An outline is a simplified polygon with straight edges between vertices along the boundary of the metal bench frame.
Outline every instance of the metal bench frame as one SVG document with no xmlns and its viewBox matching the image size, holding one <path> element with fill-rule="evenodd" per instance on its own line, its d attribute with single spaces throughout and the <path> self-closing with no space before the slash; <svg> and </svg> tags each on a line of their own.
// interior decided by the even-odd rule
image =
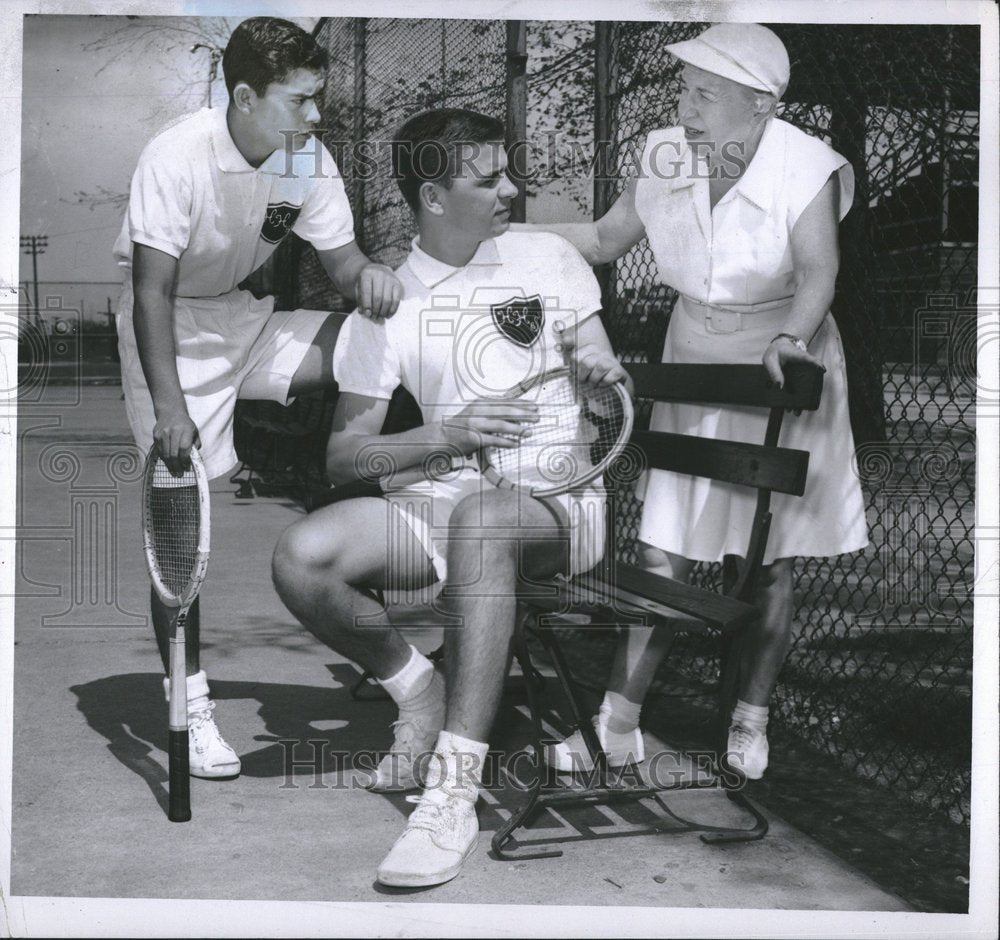
<svg viewBox="0 0 1000 940">
<path fill-rule="evenodd" d="M 631 802 L 675 790 L 722 788 L 729 799 L 753 816 L 750 827 L 711 826 L 683 819 L 659 803 L 676 825 L 650 827 L 668 833 L 699 831 L 704 842 L 715 844 L 763 839 L 769 824 L 743 792 L 744 777 L 737 768 L 718 761 L 715 780 L 699 778 L 662 785 L 640 785 L 611 774 L 590 719 L 591 714 L 551 627 L 566 622 L 566 614 L 588 614 L 598 623 L 642 622 L 650 624 L 669 619 L 676 629 L 678 615 L 702 631 L 705 624 L 722 632 L 718 754 L 724 753 L 727 722 L 739 688 L 740 640 L 761 615 L 755 602 L 771 520 L 770 504 L 772 491 L 801 496 L 804 491 L 809 453 L 777 446 L 786 410 L 815 410 L 819 405 L 823 380 L 821 370 L 805 364 L 786 367 L 784 388 L 773 386 L 762 365 L 633 364 L 627 367 L 635 383 L 636 398 L 715 405 L 753 406 L 770 409 L 763 443 L 747 444 L 642 430 L 634 431 L 630 444 L 641 456 L 641 465 L 740 484 L 757 489 L 756 509 L 744 561 L 726 558 L 722 593 L 667 578 L 614 559 L 615 473 L 609 474 L 608 550 L 598 567 L 571 580 L 555 580 L 547 598 L 523 598 L 512 647 L 525 677 L 538 676 L 526 642 L 529 633 L 539 640 L 554 668 L 573 723 L 580 729 L 595 766 L 585 787 L 549 786 L 545 764 L 540 695 L 535 681 L 525 682 L 532 723 L 533 777 L 521 807 L 492 838 L 493 855 L 502 860 L 557 857 L 562 851 L 518 845 L 514 836 L 544 808 Z"/>
</svg>

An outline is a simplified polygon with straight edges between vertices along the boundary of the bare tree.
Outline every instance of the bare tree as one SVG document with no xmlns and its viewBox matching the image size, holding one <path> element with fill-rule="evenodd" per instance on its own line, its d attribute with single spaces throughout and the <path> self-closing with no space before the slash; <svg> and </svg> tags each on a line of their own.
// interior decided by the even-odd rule
<svg viewBox="0 0 1000 940">
<path fill-rule="evenodd" d="M 204 48 L 210 56 L 214 53 L 220 57 L 232 31 L 238 23 L 239 19 L 220 17 L 196 17 L 154 18 L 129 15 L 123 18 L 125 22 L 97 39 L 83 44 L 83 50 L 104 55 L 105 61 L 94 73 L 99 75 L 115 62 L 125 59 L 140 62 L 144 58 L 152 55 L 169 60 L 179 52 L 190 53 Z M 174 67 L 175 72 L 184 86 L 194 88 L 200 79 L 191 78 L 191 69 Z"/>
<path fill-rule="evenodd" d="M 177 86 L 191 96 L 201 86 L 205 88 L 202 99 L 204 104 L 211 104 L 211 88 L 218 74 L 219 64 L 226 44 L 239 19 L 222 17 L 147 17 L 130 15 L 113 18 L 120 23 L 96 39 L 82 44 L 83 49 L 102 59 L 94 75 L 101 75 L 113 64 L 125 61 L 139 64 L 154 58 L 163 65 L 167 72 L 176 78 Z M 94 191 L 76 191 L 71 198 L 60 201 L 86 206 L 92 210 L 101 207 L 125 208 L 129 193 L 100 186 Z M 148 120 L 157 125 L 163 125 L 168 118 L 159 103 L 154 102 Z M 204 57 L 204 71 L 191 63 L 193 53 Z"/>
</svg>

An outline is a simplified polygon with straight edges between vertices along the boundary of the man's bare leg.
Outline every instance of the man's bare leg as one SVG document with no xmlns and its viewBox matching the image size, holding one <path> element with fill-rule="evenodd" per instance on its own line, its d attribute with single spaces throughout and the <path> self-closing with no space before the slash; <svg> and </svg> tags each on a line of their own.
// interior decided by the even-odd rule
<svg viewBox="0 0 1000 940">
<path fill-rule="evenodd" d="M 167 608 L 159 599 L 154 589 L 150 589 L 150 604 L 155 638 L 165 674 L 169 674 L 169 640 L 173 618 L 177 608 Z M 190 677 L 200 672 L 200 597 L 196 597 L 188 612 L 185 627 L 186 673 Z"/>
<path fill-rule="evenodd" d="M 442 597 L 460 623 L 446 631 L 448 686 L 447 715 L 427 776 L 427 786 L 404 831 L 380 866 L 377 877 L 382 884 L 401 887 L 429 886 L 453 879 L 477 844 L 479 832 L 475 806 L 488 747 L 487 739 L 499 702 L 508 660 L 508 650 L 515 625 L 517 581 L 541 579 L 568 569 L 568 532 L 561 508 L 507 491 L 489 490 L 463 500 L 452 514 L 449 525 L 448 578 Z"/>
<path fill-rule="evenodd" d="M 373 790 L 406 790 L 418 787 L 445 718 L 445 681 L 431 662 L 403 639 L 369 589 L 389 585 L 406 590 L 424 586 L 436 579 L 431 562 L 410 528 L 385 499 L 353 499 L 320 509 L 291 527 L 278 542 L 273 561 L 274 581 L 284 603 L 312 633 L 333 649 L 372 671 L 399 707 L 392 745 L 374 769 L 366 785 Z"/>
<path fill-rule="evenodd" d="M 448 714 L 446 729 L 467 738 L 486 741 L 501 695 L 516 614 L 516 590 L 519 580 L 541 580 L 568 569 L 569 557 L 566 524 L 561 508 L 511 491 L 490 490 L 463 501 L 452 515 L 450 530 L 457 534 L 448 546 L 448 580 L 441 597 L 462 625 L 445 630 L 447 672 L 449 677 Z"/>
<path fill-rule="evenodd" d="M 386 679 L 404 667 L 410 656 L 410 646 L 389 621 L 383 606 L 372 595 L 369 589 L 385 587 L 391 568 L 393 584 L 403 589 L 415 589 L 434 581 L 433 568 L 422 547 L 406 526 L 395 526 L 390 535 L 391 505 L 383 499 L 353 499 L 323 507 L 293 525 L 281 537 L 275 549 L 272 568 L 275 585 L 284 604 L 311 632 L 331 648 L 373 672 L 378 679 Z M 403 547 L 397 540 L 409 538 L 412 543 Z M 400 570 L 405 559 L 411 569 Z"/>
</svg>

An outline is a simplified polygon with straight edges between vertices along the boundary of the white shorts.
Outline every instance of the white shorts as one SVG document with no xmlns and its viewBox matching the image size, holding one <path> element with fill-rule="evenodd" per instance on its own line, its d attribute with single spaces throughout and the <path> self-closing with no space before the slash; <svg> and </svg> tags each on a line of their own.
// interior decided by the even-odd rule
<svg viewBox="0 0 1000 940">
<path fill-rule="evenodd" d="M 174 324 L 178 375 L 190 416 L 198 428 L 203 459 L 209 479 L 227 474 L 238 461 L 233 442 L 233 417 L 237 398 L 271 400 L 287 404 L 290 383 L 329 312 L 302 310 L 273 312 L 273 296 L 258 300 L 248 291 L 237 290 L 215 298 L 174 298 Z M 116 320 L 127 418 L 137 445 L 144 453 L 151 447 L 156 414 L 140 363 L 132 319 L 132 284 L 124 283 Z"/>
<path fill-rule="evenodd" d="M 385 494 L 391 506 L 389 544 L 404 544 L 392 536 L 399 523 L 403 521 L 416 536 L 433 565 L 438 578 L 443 582 L 447 576 L 447 545 L 449 540 L 451 515 L 462 500 L 471 495 L 494 489 L 493 485 L 483 478 L 478 469 L 465 468 L 452 477 L 419 483 Z M 595 566 L 603 556 L 605 545 L 605 499 L 603 486 L 599 482 L 589 484 L 578 490 L 549 498 L 561 505 L 569 521 L 569 574 L 578 574 Z M 554 539 L 550 531 L 538 534 L 539 539 Z M 531 529 L 525 529 L 525 539 L 531 539 Z"/>
</svg>

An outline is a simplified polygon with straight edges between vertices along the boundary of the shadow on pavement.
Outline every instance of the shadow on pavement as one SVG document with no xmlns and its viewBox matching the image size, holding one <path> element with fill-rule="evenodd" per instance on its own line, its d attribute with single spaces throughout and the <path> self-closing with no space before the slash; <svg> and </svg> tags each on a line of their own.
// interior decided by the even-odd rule
<svg viewBox="0 0 1000 940">
<path fill-rule="evenodd" d="M 367 772 L 391 744 L 395 707 L 389 700 L 353 700 L 349 690 L 360 674 L 351 664 L 328 664 L 332 681 L 329 687 L 282 683 L 212 680 L 212 694 L 225 718 L 222 731 L 232 727 L 235 709 L 224 709 L 227 701 L 247 700 L 254 703 L 264 729 L 252 737 L 261 746 L 241 752 L 242 778 L 282 778 L 281 788 L 361 789 Z M 130 771 L 141 777 L 165 814 L 168 799 L 166 766 L 167 712 L 159 673 L 133 673 L 110 676 L 70 688 L 88 725 L 106 739 L 109 751 Z M 494 742 L 483 777 L 487 788 L 479 814 L 483 831 L 497 831 L 525 799 L 517 778 L 530 761 L 524 748 L 529 738 L 529 719 L 514 705 L 521 697 L 511 682 L 494 731 Z M 543 812 L 524 833 L 528 841 L 562 842 L 593 838 L 646 834 L 661 827 L 665 819 L 638 804 L 604 808 L 581 806 L 554 814 Z M 412 806 L 405 793 L 380 793 L 405 818 Z"/>
<path fill-rule="evenodd" d="M 356 670 L 349 665 L 329 666 L 333 679 L 343 687 L 314 687 L 297 684 L 212 680 L 212 694 L 214 701 L 249 700 L 259 702 L 258 712 L 266 731 L 254 737 L 264 745 L 241 755 L 243 777 L 280 778 L 289 774 L 317 776 L 317 771 L 341 770 L 330 757 L 387 747 L 391 742 L 390 724 L 396 712 L 390 702 L 354 702 L 346 686 L 358 678 Z M 135 673 L 112 676 L 71 687 L 78 700 L 77 706 L 91 728 L 107 739 L 109 750 L 130 770 L 143 778 L 162 806 L 166 807 L 166 767 L 167 715 L 160 675 L 154 673 Z M 290 759 L 292 741 L 296 747 L 312 745 L 309 750 L 324 753 L 311 762 L 299 753 Z"/>
</svg>

